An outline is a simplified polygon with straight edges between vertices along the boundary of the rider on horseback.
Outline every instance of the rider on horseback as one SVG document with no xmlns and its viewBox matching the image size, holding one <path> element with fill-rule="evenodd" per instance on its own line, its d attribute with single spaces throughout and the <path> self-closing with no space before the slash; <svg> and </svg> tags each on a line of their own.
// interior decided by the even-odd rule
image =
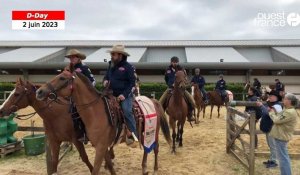
<svg viewBox="0 0 300 175">
<path fill-rule="evenodd" d="M 104 79 L 103 86 L 109 88 L 113 91 L 113 95 L 118 98 L 121 103 L 122 110 L 123 110 L 128 130 L 126 142 L 133 147 L 132 145 L 136 145 L 138 140 L 137 137 L 138 136 L 136 126 L 136 122 L 133 113 L 132 109 L 133 105 L 133 93 L 136 81 L 136 78 L 134 74 L 134 67 L 127 62 L 127 57 L 130 56 L 125 50 L 124 45 L 116 45 L 111 48 L 113 49 L 108 51 L 111 55 L 111 61 L 108 61 L 110 65 Z"/>
<path fill-rule="evenodd" d="M 216 84 L 215 90 L 219 93 L 221 97 L 223 102 L 225 102 L 225 98 L 227 97 L 226 87 L 226 83 L 224 79 L 223 80 L 223 76 L 221 73 L 219 76 L 219 79 Z"/>
<path fill-rule="evenodd" d="M 170 65 L 167 69 L 165 75 L 165 81 L 168 86 L 168 89 L 164 92 L 159 101 L 160 101 L 165 111 L 166 107 L 167 109 L 168 102 L 170 98 L 172 95 L 172 91 L 174 87 L 175 77 L 176 72 L 182 70 L 180 71 L 184 71 L 186 73 L 184 69 L 178 64 L 179 62 L 179 58 L 175 56 L 174 55 L 171 59 L 171 63 Z M 193 98 L 188 91 L 185 90 L 184 95 L 184 96 L 189 108 L 189 112 L 187 117 L 188 119 L 188 121 L 193 121 L 195 120 L 192 114 L 195 107 L 196 106 Z"/>
<path fill-rule="evenodd" d="M 204 77 L 200 75 L 200 69 L 198 68 L 195 69 L 195 74 L 191 81 L 193 83 L 197 84 L 202 93 L 205 104 L 208 104 L 208 100 L 206 91 L 204 85 L 205 87 L 205 82 L 206 84 Z"/>
<path fill-rule="evenodd" d="M 261 97 L 262 94 L 261 89 L 261 85 L 260 81 L 256 78 L 252 79 L 254 80 L 253 85 L 253 86 L 255 89 L 255 94 L 257 97 Z"/>
<path fill-rule="evenodd" d="M 70 59 L 70 63 L 72 64 L 75 71 L 81 73 L 87 77 L 93 85 L 94 87 L 96 83 L 96 82 L 93 75 L 90 70 L 88 66 L 81 62 L 86 58 L 86 57 L 87 56 L 75 49 L 70 49 L 65 57 Z M 78 140 L 86 144 L 88 140 L 86 133 L 85 126 L 80 117 L 77 111 L 75 104 L 72 101 L 72 107 L 71 105 L 70 112 L 72 113 L 71 117 L 72 116 L 74 126 L 77 136 Z"/>
</svg>

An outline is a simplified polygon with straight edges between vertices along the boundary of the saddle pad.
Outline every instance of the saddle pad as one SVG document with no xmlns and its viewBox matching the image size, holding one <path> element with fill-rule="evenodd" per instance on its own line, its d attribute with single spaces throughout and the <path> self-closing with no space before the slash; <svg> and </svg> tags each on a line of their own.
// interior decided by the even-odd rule
<svg viewBox="0 0 300 175">
<path fill-rule="evenodd" d="M 227 90 L 226 90 L 228 97 L 229 101 L 233 101 L 233 93 L 231 91 Z"/>
<path fill-rule="evenodd" d="M 137 96 L 135 99 L 140 108 L 141 109 L 144 116 L 144 148 L 147 153 L 151 152 L 152 150 L 156 145 L 156 137 L 157 119 L 157 115 L 154 104 L 153 103 L 148 97 L 144 96 Z"/>
</svg>

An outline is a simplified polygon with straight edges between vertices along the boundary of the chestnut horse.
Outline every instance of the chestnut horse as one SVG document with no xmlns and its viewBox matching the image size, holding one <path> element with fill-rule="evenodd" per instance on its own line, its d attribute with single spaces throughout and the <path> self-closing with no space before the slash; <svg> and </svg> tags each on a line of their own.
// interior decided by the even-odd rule
<svg viewBox="0 0 300 175">
<path fill-rule="evenodd" d="M 110 154 L 106 154 L 108 149 L 113 145 L 116 136 L 117 128 L 110 123 L 109 118 L 102 96 L 98 94 L 96 90 L 85 76 L 72 70 L 68 71 L 64 71 L 55 77 L 48 83 L 40 87 L 36 92 L 36 98 L 42 100 L 52 95 L 55 97 L 59 96 L 72 98 L 83 121 L 86 127 L 87 135 L 91 143 L 95 148 L 96 152 L 94 163 L 94 168 L 91 175 L 98 175 L 103 159 L 105 158 L 109 169 L 113 175 L 115 171 L 110 160 Z M 168 143 L 171 141 L 168 123 L 161 105 L 157 100 L 152 100 L 155 106 L 156 112 L 158 117 L 156 135 L 156 146 L 154 149 L 155 158 L 154 169 L 154 173 L 157 173 L 158 167 L 158 160 L 159 144 L 158 145 L 159 126 L 160 126 Z M 142 166 L 143 174 L 148 174 L 147 169 L 147 152 L 144 151 Z"/>
<path fill-rule="evenodd" d="M 35 110 L 43 120 L 45 130 L 51 151 L 52 163 L 52 173 L 56 173 L 58 164 L 60 146 L 63 141 L 68 141 L 73 143 L 77 149 L 83 162 L 88 166 L 91 173 L 93 169 L 93 167 L 89 161 L 83 143 L 79 142 L 76 137 L 76 133 L 73 128 L 73 125 L 71 115 L 68 110 L 68 106 L 63 106 L 58 104 L 54 102 L 38 101 L 35 96 L 36 86 L 27 81 L 24 82 L 19 78 L 16 83 L 15 88 L 10 95 L 3 104 L 0 109 L 0 117 L 6 116 L 20 109 L 25 108 L 29 106 L 33 107 Z"/>
<path fill-rule="evenodd" d="M 185 99 L 184 98 L 184 93 L 186 88 L 187 82 L 186 74 L 182 71 L 177 71 L 175 75 L 175 80 L 173 93 L 171 97 L 170 98 L 166 111 L 169 116 L 169 124 L 172 128 L 172 136 L 173 142 L 172 149 L 172 153 L 175 153 L 176 145 L 175 147 L 175 142 L 178 141 L 179 143 L 179 147 L 183 147 L 182 140 L 183 130 L 188 112 L 188 105 Z M 176 123 L 177 125 L 177 135 L 176 132 Z"/>
<path fill-rule="evenodd" d="M 203 95 L 198 85 L 196 84 L 194 84 L 192 85 L 193 89 L 193 93 L 192 93 L 194 98 L 197 110 L 197 115 L 195 114 L 196 112 L 196 110 L 194 110 L 194 114 L 196 121 L 195 119 L 195 124 L 198 124 L 199 122 L 199 115 L 201 111 L 205 108 L 205 103 L 203 99 Z M 204 111 L 203 113 L 203 119 L 204 117 Z"/>
<path fill-rule="evenodd" d="M 215 91 L 209 91 L 208 90 L 207 95 L 209 99 L 209 103 L 211 107 L 210 119 L 212 119 L 212 113 L 214 106 L 217 106 L 218 112 L 218 119 L 220 116 L 220 107 L 224 105 L 224 101 L 222 100 L 221 96 L 218 91 L 214 90 Z M 225 99 L 225 106 L 227 102 L 233 100 L 233 93 L 228 90 L 226 90 L 227 92 L 228 93 L 226 98 Z M 205 111 L 206 105 L 203 110 L 203 119 L 205 116 Z M 232 95 L 232 96 L 229 96 L 229 92 Z"/>
</svg>

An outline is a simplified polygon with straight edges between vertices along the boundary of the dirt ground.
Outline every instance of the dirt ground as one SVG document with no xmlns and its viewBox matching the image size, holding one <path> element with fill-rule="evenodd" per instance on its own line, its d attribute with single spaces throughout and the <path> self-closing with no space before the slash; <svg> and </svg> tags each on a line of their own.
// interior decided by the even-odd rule
<svg viewBox="0 0 300 175">
<path fill-rule="evenodd" d="M 185 126 L 183 138 L 183 147 L 177 149 L 176 155 L 172 154 L 170 148 L 161 134 L 160 140 L 159 167 L 158 175 L 172 175 L 176 174 L 183 175 L 239 175 L 248 174 L 246 169 L 231 155 L 226 153 L 225 149 L 226 135 L 226 125 L 225 118 L 226 110 L 223 106 L 221 110 L 221 117 L 219 118 L 208 119 L 209 113 L 206 114 L 206 118 L 201 120 L 200 124 L 196 125 L 192 128 L 187 122 Z M 10 155 L 3 159 L 0 159 L 0 175 L 42 175 L 46 174 L 45 154 L 34 156 L 25 156 L 24 150 Z M 141 174 L 141 170 L 142 152 L 139 148 L 133 149 L 121 144 L 115 148 L 116 157 L 114 161 L 115 167 L 117 174 L 126 175 Z M 82 163 L 76 150 L 71 150 L 63 159 L 58 168 L 58 174 L 65 175 L 82 175 L 89 174 L 88 168 Z M 255 170 L 256 174 L 272 175 L 279 174 L 279 168 L 267 169 L 261 164 L 267 157 L 256 157 L 256 165 Z M 289 151 L 293 153 L 300 152 L 300 136 L 296 136 L 289 144 Z M 294 175 L 300 175 L 300 160 L 292 159 L 292 167 Z M 264 135 L 259 135 L 259 144 L 258 151 L 268 151 L 266 144 Z M 154 157 L 151 153 L 148 157 L 148 169 L 152 174 L 153 170 Z M 86 149 L 90 159 L 93 163 L 94 155 L 94 150 L 89 143 L 86 147 Z M 17 121 L 20 126 L 30 126 L 30 120 L 28 121 Z M 37 115 L 34 119 L 37 126 L 42 126 L 42 121 Z M 30 133 L 18 132 L 14 135 L 21 139 L 25 135 L 31 134 Z M 27 108 L 19 112 L 19 114 L 25 114 L 33 111 L 33 108 Z M 102 166 L 100 174 L 110 174 Z M 213 116 L 217 116 L 215 111 Z"/>
</svg>

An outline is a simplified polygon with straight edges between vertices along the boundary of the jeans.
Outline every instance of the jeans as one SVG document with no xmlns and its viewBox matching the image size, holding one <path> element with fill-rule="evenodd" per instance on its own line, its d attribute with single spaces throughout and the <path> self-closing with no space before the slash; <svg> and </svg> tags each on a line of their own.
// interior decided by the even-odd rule
<svg viewBox="0 0 300 175">
<path fill-rule="evenodd" d="M 270 133 L 266 133 L 266 137 L 267 143 L 269 147 L 270 151 L 270 156 L 269 160 L 272 161 L 276 162 L 276 150 L 275 139 L 268 134 Z"/>
<path fill-rule="evenodd" d="M 276 151 L 280 166 L 280 169 L 281 175 L 291 175 L 291 166 L 290 159 L 288 154 L 287 145 L 288 142 L 287 141 L 277 140 L 279 139 L 274 139 L 276 147 Z"/>
<path fill-rule="evenodd" d="M 135 134 L 136 137 L 138 137 L 136 129 L 136 123 L 133 113 L 132 109 L 133 105 L 133 97 L 131 93 L 126 99 L 121 102 L 121 106 L 124 113 L 125 119 L 125 120 L 127 124 L 128 129 Z"/>
<path fill-rule="evenodd" d="M 207 100 L 207 96 L 206 91 L 204 88 L 204 87 L 200 88 L 201 91 L 204 99 L 205 100 Z"/>
</svg>

